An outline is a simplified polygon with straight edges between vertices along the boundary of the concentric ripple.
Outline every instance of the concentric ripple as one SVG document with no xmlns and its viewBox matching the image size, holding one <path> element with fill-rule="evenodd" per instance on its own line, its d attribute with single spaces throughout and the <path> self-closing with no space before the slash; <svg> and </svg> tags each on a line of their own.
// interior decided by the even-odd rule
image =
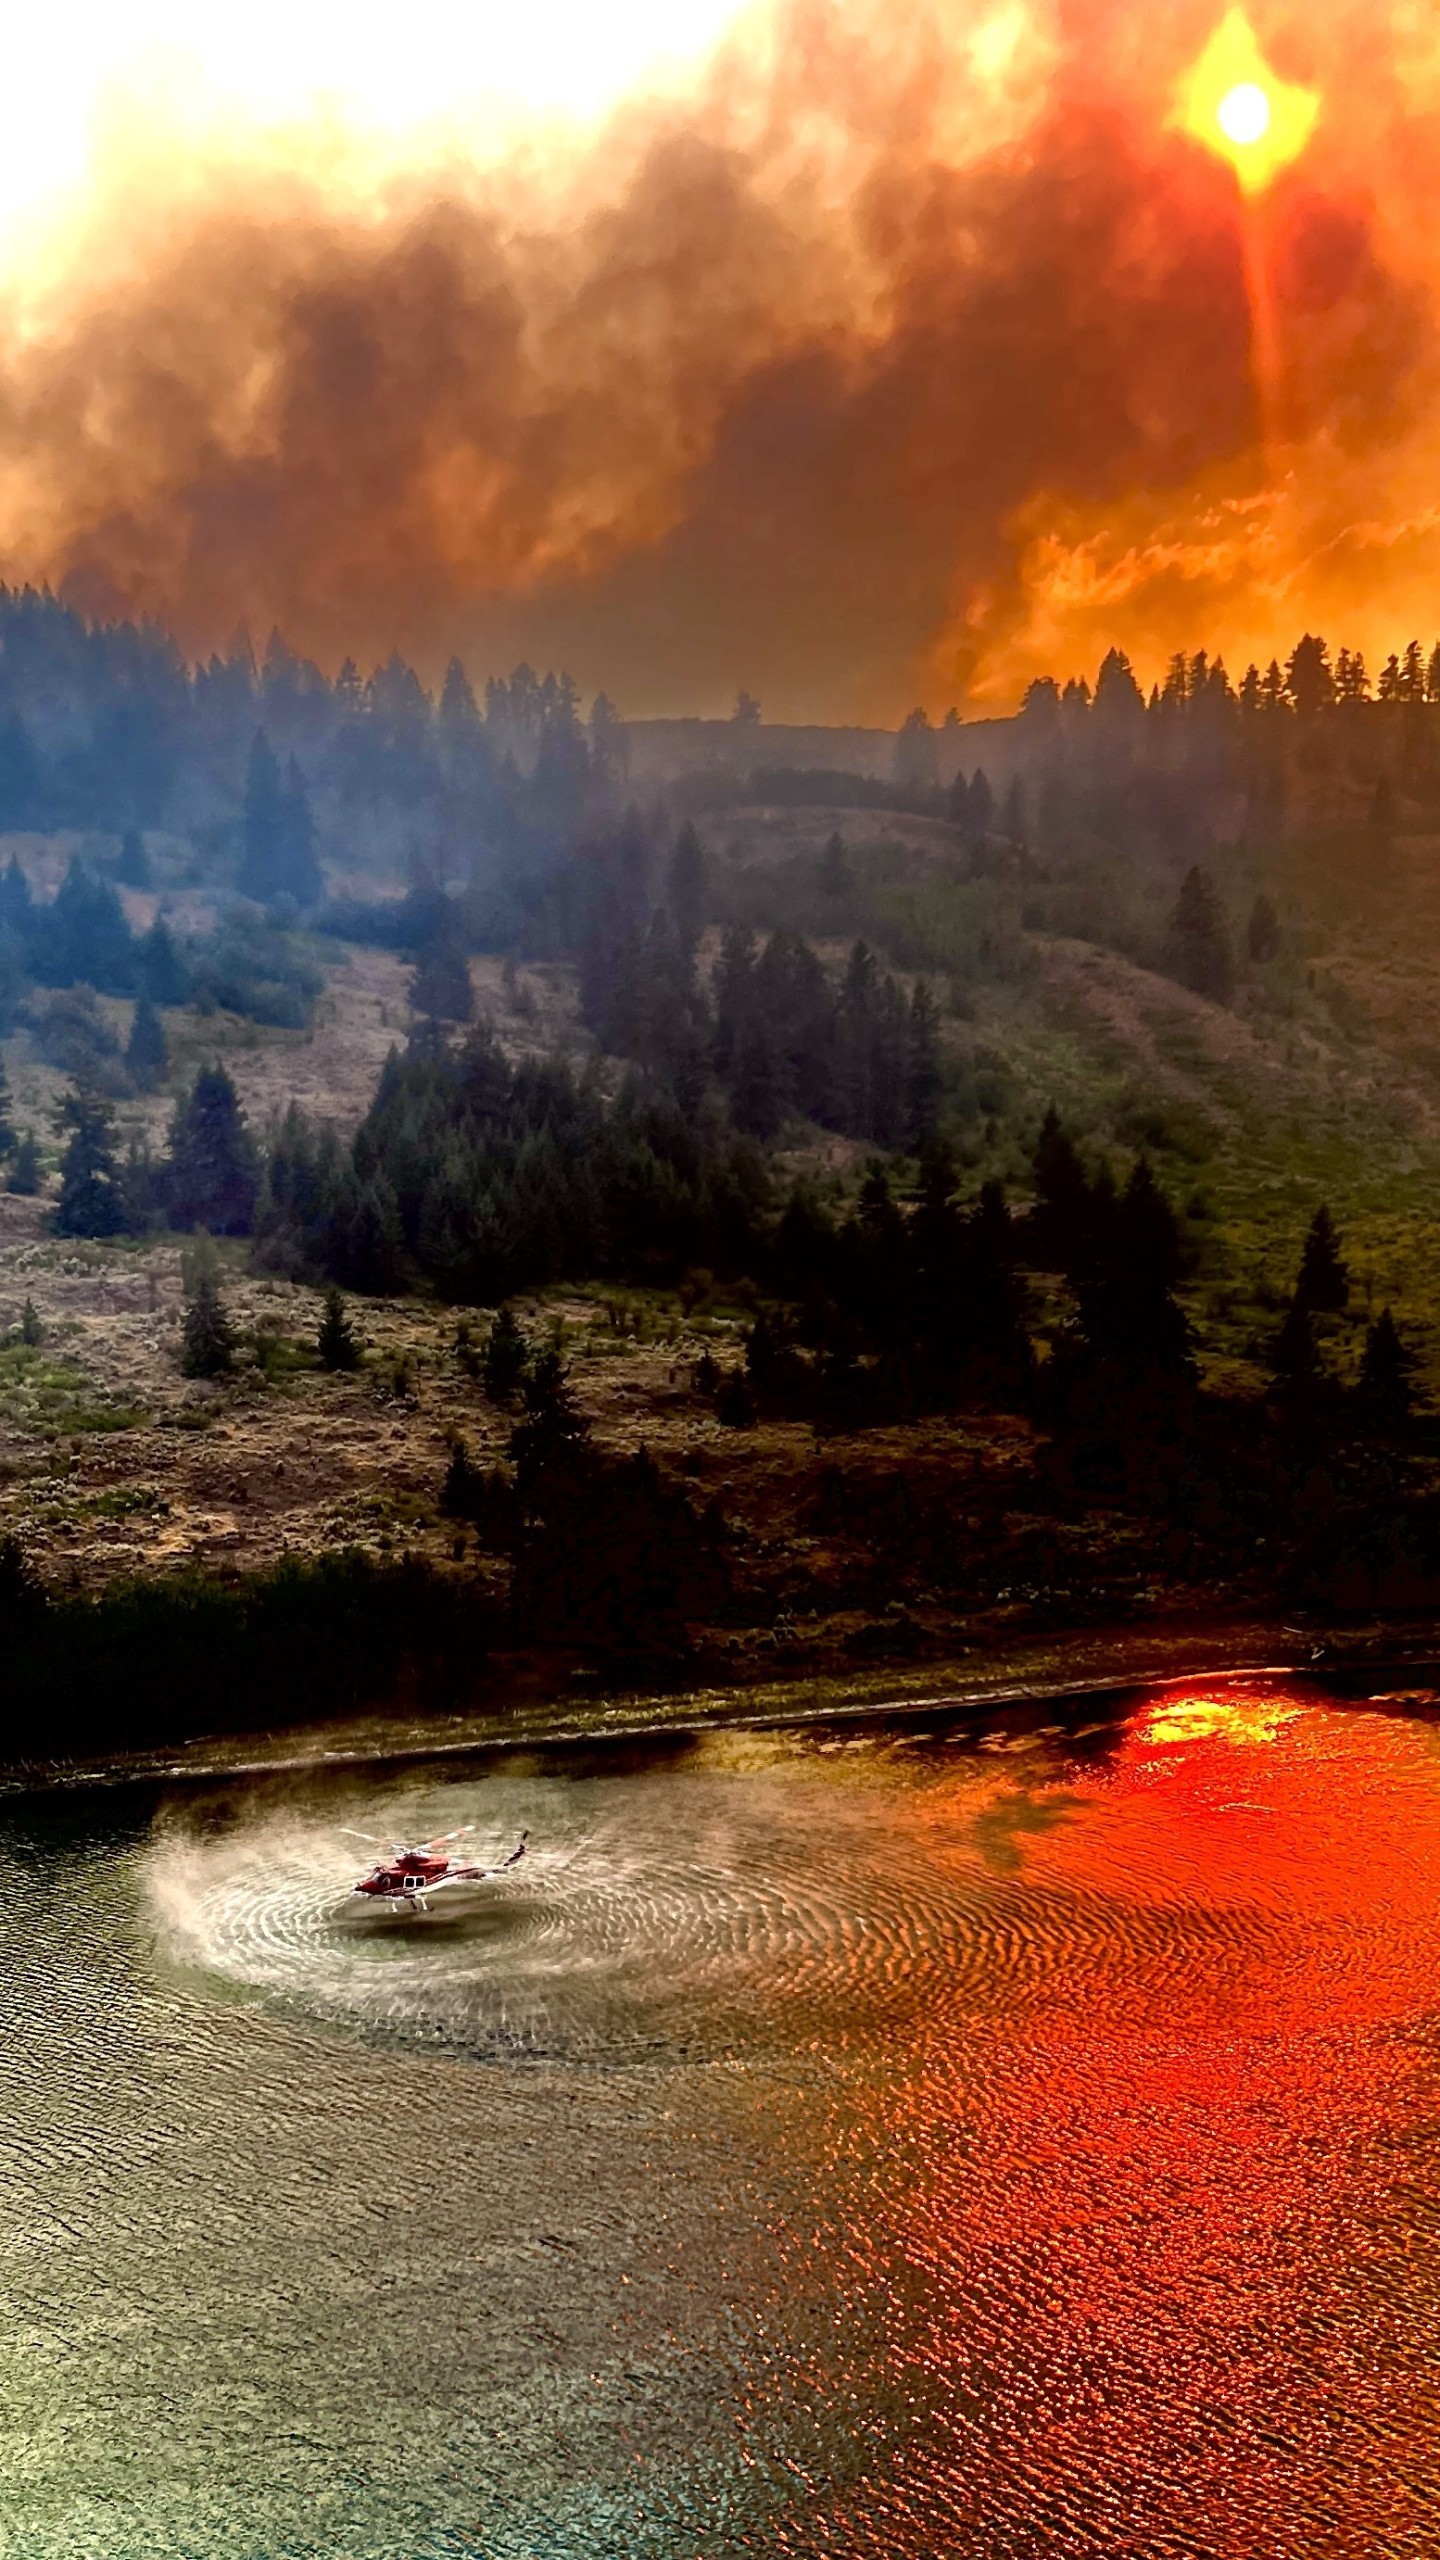
<svg viewBox="0 0 1440 2560">
<path fill-rule="evenodd" d="M 375 1768 L 228 1780 L 151 1808 L 69 1799 L 0 1822 L 0 1913 L 8 2033 L 0 2037 L 0 2552 L 56 2560 L 819 2560 L 1424 2560 L 1440 2541 L 1440 1737 L 1430 1696 L 1374 1712 L 1226 1685 L 1166 1694 L 1103 1731 L 817 1731 L 446 1763 L 444 1781 Z M 354 1924 L 344 1897 L 381 1842 L 466 1826 L 487 1863 L 529 1830 L 530 1854 L 464 1911 Z"/>
<path fill-rule="evenodd" d="M 1134 1975 L 1137 2002 L 1163 2010 L 1175 1975 L 1194 1976 L 1200 1947 L 1239 1966 L 1270 1924 L 1241 1900 L 1216 1906 L 1170 1896 L 1158 1915 L 1062 1873 L 1047 1880 L 1027 1872 L 1033 1850 L 1067 1825 L 1094 1819 L 1095 1802 L 1064 1790 L 1055 1741 L 1039 1742 L 1024 1775 L 968 1752 L 932 1758 L 874 1738 L 846 1747 L 783 1736 L 745 1749 L 721 1742 L 674 1766 L 612 1778 L 494 1771 L 478 1784 L 365 1795 L 363 1829 L 399 1841 L 474 1823 L 466 1848 L 486 1863 L 529 1830 L 527 1858 L 458 1907 L 407 1918 L 348 1914 L 345 1897 L 367 1858 L 350 1822 L 281 1808 L 215 1831 L 173 1816 L 149 1859 L 148 1884 L 170 1959 L 331 2019 L 499 2054 L 572 2057 L 721 2052 L 764 2044 L 851 2044 L 904 2026 L 927 2036 L 1043 1996 L 1045 1983 L 1063 1979 L 1070 1995 L 1092 1970 Z"/>
</svg>

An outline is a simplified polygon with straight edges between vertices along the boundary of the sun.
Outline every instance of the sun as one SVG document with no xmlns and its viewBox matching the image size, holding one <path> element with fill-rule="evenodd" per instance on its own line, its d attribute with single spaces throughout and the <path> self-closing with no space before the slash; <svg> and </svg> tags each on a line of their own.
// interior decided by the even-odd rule
<svg viewBox="0 0 1440 2560">
<path fill-rule="evenodd" d="M 1239 147 L 1251 147 L 1260 142 L 1269 130 L 1271 115 L 1269 98 L 1263 87 L 1253 81 L 1238 84 L 1224 96 L 1216 112 L 1218 125 L 1229 142 Z"/>
<path fill-rule="evenodd" d="M 1170 121 L 1230 163 L 1245 193 L 1259 193 L 1306 148 L 1320 111 L 1318 93 L 1280 79 L 1269 67 L 1244 11 L 1236 6 L 1216 29 L 1202 55 L 1180 83 Z"/>
</svg>

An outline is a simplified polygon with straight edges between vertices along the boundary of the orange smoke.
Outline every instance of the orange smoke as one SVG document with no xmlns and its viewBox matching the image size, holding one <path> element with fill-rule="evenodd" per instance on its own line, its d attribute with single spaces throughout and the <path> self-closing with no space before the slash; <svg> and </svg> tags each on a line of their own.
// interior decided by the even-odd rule
<svg viewBox="0 0 1440 2560">
<path fill-rule="evenodd" d="M 923 0 L 907 10 L 789 0 L 766 20 L 739 24 L 685 94 L 624 108 L 563 167 L 535 147 L 476 172 L 447 156 L 365 191 L 258 148 L 206 177 L 147 139 L 145 178 L 112 177 L 65 270 L 30 292 L 0 360 L 0 553 L 10 579 L 50 578 L 92 610 L 158 615 L 195 651 L 222 644 L 241 618 L 329 661 L 405 651 L 431 672 L 456 648 L 481 672 L 525 653 L 609 690 L 629 712 L 725 709 L 742 682 L 778 717 L 896 717 L 913 699 L 1009 702 L 1032 673 L 1088 666 L 1117 639 L 1147 672 L 1179 645 L 1268 657 L 1310 623 L 1372 651 L 1429 624 L 1440 573 L 1433 254 L 1440 60 L 1422 20 L 1337 0 L 1255 11 L 1254 40 L 1278 96 L 1314 96 L 1321 110 L 1260 198 L 1269 337 L 1258 361 L 1254 243 L 1236 170 L 1176 121 L 1176 103 L 1225 14 L 1208 0 L 1157 13 L 1128 0 Z"/>
</svg>

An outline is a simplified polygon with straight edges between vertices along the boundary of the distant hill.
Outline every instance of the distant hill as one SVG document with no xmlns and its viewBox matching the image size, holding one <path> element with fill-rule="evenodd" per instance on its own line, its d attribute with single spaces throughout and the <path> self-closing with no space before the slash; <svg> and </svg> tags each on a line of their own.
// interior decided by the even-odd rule
<svg viewBox="0 0 1440 2560">
<path fill-rule="evenodd" d="M 687 717 L 624 722 L 631 779 L 659 784 L 686 775 L 713 770 L 742 774 L 758 768 L 786 767 L 851 772 L 888 780 L 893 768 L 897 733 L 883 728 L 830 727 Z M 1021 760 L 1018 722 L 1007 719 L 968 723 L 935 732 L 940 781 L 947 785 L 959 765 L 969 773 L 982 764 L 992 780 L 1007 781 Z"/>
</svg>

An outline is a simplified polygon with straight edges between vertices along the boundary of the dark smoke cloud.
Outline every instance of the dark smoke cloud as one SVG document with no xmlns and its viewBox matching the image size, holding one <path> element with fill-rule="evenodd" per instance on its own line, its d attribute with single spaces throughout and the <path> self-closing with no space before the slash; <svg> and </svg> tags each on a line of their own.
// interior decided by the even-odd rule
<svg viewBox="0 0 1440 2560">
<path fill-rule="evenodd" d="M 1164 127 L 1166 85 L 1213 20 L 1194 10 L 1137 49 L 1137 11 L 1114 5 L 1072 12 L 1030 113 L 957 155 L 942 129 L 936 61 L 920 42 L 899 61 L 813 10 L 791 19 L 761 93 L 729 63 L 697 105 L 591 171 L 588 207 L 561 216 L 457 187 L 417 189 L 381 218 L 346 217 L 300 188 L 210 202 L 104 297 L 10 357 L 0 380 L 0 469 L 26 496 L 10 503 L 9 575 L 48 575 L 92 610 L 152 612 L 198 652 L 223 643 L 241 618 L 333 663 L 403 650 L 432 672 L 455 647 L 481 672 L 525 654 L 608 689 L 631 712 L 724 707 L 743 682 L 778 716 L 894 716 L 921 692 L 937 705 L 987 673 L 1019 677 L 1052 629 L 1094 639 L 1087 613 L 1037 612 L 1022 551 L 1048 513 L 1071 528 L 1174 523 L 1215 483 L 1259 487 L 1265 471 L 1240 216 L 1228 171 Z M 1432 329 L 1424 284 L 1399 277 L 1374 201 L 1349 178 L 1337 195 L 1320 165 L 1279 188 L 1266 210 L 1289 435 L 1355 453 L 1424 416 Z M 1205 639 L 1206 577 L 1173 561 L 1097 607 L 1139 651 Z M 813 153 L 794 137 L 802 100 L 842 147 Z M 1240 621 L 1233 568 L 1211 582 L 1219 611 Z"/>
</svg>

